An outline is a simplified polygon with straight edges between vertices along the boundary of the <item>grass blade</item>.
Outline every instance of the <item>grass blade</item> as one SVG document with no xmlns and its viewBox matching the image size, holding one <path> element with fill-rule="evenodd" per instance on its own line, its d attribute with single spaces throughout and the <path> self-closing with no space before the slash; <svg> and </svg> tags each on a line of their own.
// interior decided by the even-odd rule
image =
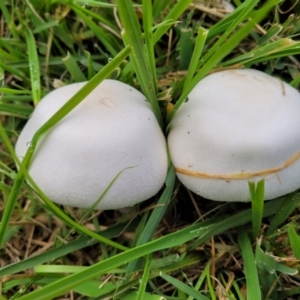
<svg viewBox="0 0 300 300">
<path fill-rule="evenodd" d="M 244 271 L 246 279 L 247 289 L 247 300 L 253 300 L 262 299 L 259 282 L 258 275 L 255 262 L 254 255 L 252 251 L 251 243 L 245 229 L 240 229 L 238 235 L 238 243 L 240 247 L 243 260 L 244 264 Z"/>
<path fill-rule="evenodd" d="M 242 64 L 248 67 L 257 62 L 261 60 L 265 61 L 268 60 L 273 59 L 284 56 L 286 53 L 291 55 L 299 53 L 299 47 L 300 43 L 287 38 L 285 38 L 267 44 L 258 48 L 241 55 L 237 57 L 227 61 L 221 64 L 221 66 L 226 67 L 236 64 Z"/>
<path fill-rule="evenodd" d="M 283 197 L 284 201 L 278 211 L 273 217 L 270 222 L 270 225 L 266 233 L 267 236 L 271 235 L 281 224 L 285 222 L 285 221 L 291 214 L 295 209 L 297 207 L 299 207 L 300 203 L 300 195 L 297 193 L 293 193 Z"/>
<path fill-rule="evenodd" d="M 188 295 L 193 297 L 194 299 L 201 300 L 208 300 L 210 299 L 202 295 L 191 287 L 187 285 L 175 278 L 169 275 L 162 272 L 160 272 L 160 277 L 161 277 L 165 280 L 170 283 L 178 289 L 182 291 Z"/>
<path fill-rule="evenodd" d="M 134 8 L 130 0 L 117 0 L 116 2 L 121 21 L 124 28 L 123 37 L 126 44 L 130 46 L 131 50 L 131 54 L 130 56 L 134 69 L 143 92 L 146 97 L 150 103 L 153 111 L 161 127 L 163 126 L 163 122 L 158 103 L 156 99 L 156 85 L 153 79 L 154 77 L 148 58 L 145 54 L 145 49 L 144 44 L 142 38 L 142 34 Z"/>
<path fill-rule="evenodd" d="M 284 28 L 281 25 L 277 24 L 273 24 L 266 33 L 266 34 L 263 35 L 257 43 L 257 46 L 261 46 L 265 44 L 270 41 L 273 37 L 277 36 L 282 30 Z"/>
<path fill-rule="evenodd" d="M 262 249 L 257 245 L 256 244 L 255 258 L 261 289 L 262 294 L 264 299 L 266 295 L 272 296 L 271 297 L 271 299 L 278 299 L 278 296 L 276 288 L 275 290 L 277 279 L 276 268 L 276 264 L 275 259 L 266 253 L 264 253 Z"/>
<path fill-rule="evenodd" d="M 205 277 L 209 276 L 210 272 L 210 266 L 211 266 L 210 262 L 208 263 L 207 263 L 201 275 L 198 279 L 196 284 L 194 288 L 195 291 L 199 291 L 203 283 L 204 283 Z M 189 296 L 187 300 L 194 300 L 195 298 L 193 296 Z"/>
<path fill-rule="evenodd" d="M 26 38 L 27 41 L 28 55 L 30 74 L 31 84 L 32 96 L 35 107 L 41 99 L 41 87 L 40 78 L 39 63 L 35 40 L 33 34 L 28 28 Z"/>
<path fill-rule="evenodd" d="M 192 56 L 194 44 L 194 33 L 192 29 L 186 25 L 180 28 L 180 37 L 179 46 L 180 44 L 179 53 L 179 61 L 180 59 L 179 68 L 181 70 L 187 70 L 190 64 L 190 61 Z"/>
<path fill-rule="evenodd" d="M 198 35 L 197 36 L 195 45 L 191 59 L 186 77 L 184 83 L 183 91 L 185 91 L 195 74 L 197 69 L 197 63 L 199 62 L 205 43 L 207 37 L 208 31 L 201 27 L 200 27 L 198 31 Z"/>
<path fill-rule="evenodd" d="M 70 53 L 68 52 L 66 57 L 62 59 L 63 62 L 70 74 L 71 75 L 74 82 L 83 82 L 87 80 L 85 76 L 78 65 L 76 61 Z"/>
<path fill-rule="evenodd" d="M 192 2 L 194 0 L 179 0 L 169 13 L 164 19 L 165 23 L 165 26 L 161 27 L 163 26 L 158 27 L 156 31 L 154 32 L 153 37 L 154 44 L 156 44 L 160 39 L 169 29 L 173 24 L 175 21 L 176 23 L 179 18 L 181 14 L 183 14 Z"/>
<path fill-rule="evenodd" d="M 290 224 L 288 227 L 288 234 L 292 250 L 295 257 L 296 258 L 299 260 L 300 260 L 300 238 L 296 231 L 294 227 Z"/>
<path fill-rule="evenodd" d="M 156 65 L 155 60 L 154 47 L 152 29 L 152 22 L 153 18 L 152 7 L 152 1 L 150 0 L 143 0 L 142 4 L 143 6 L 143 24 L 145 40 L 145 48 L 146 52 L 145 54 L 148 59 L 149 59 L 149 63 L 151 70 L 151 75 L 153 76 L 153 80 L 155 89 L 155 94 L 157 94 L 157 86 Z"/>
<path fill-rule="evenodd" d="M 90 80 L 95 74 L 94 65 L 93 67 L 93 62 L 90 52 L 86 51 L 84 51 L 86 57 L 87 63 L 88 76 L 88 80 Z"/>
<path fill-rule="evenodd" d="M 81 7 L 72 1 L 69 1 L 69 4 L 77 15 L 84 20 L 84 21 L 90 29 L 98 39 L 104 46 L 107 51 L 114 57 L 118 54 L 118 51 L 116 50 L 115 43 L 110 40 L 114 37 L 112 35 L 108 35 L 104 29 L 102 28 L 89 17 L 89 9 L 85 9 Z"/>
<path fill-rule="evenodd" d="M 249 190 L 250 190 L 252 209 L 252 231 L 254 238 L 257 238 L 259 235 L 262 222 L 263 209 L 264 205 L 264 178 L 257 183 L 253 182 L 248 182 Z"/>
<path fill-rule="evenodd" d="M 144 300 L 147 285 L 148 279 L 149 281 L 150 270 L 152 254 L 148 254 L 146 257 L 146 262 L 145 267 L 143 271 L 143 274 L 142 279 L 140 283 L 140 288 L 139 286 L 138 294 L 136 299 L 139 300 Z"/>
</svg>

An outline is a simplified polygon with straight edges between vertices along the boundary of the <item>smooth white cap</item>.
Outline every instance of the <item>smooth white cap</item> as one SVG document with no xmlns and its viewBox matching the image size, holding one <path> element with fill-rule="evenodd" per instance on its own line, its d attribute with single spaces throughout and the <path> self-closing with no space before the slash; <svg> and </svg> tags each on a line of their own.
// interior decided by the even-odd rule
<svg viewBox="0 0 300 300">
<path fill-rule="evenodd" d="M 208 76 L 204 79 L 193 89 L 188 98 L 188 102 L 184 102 L 173 118 L 168 138 L 171 159 L 176 169 L 178 177 L 187 188 L 208 199 L 224 201 L 249 201 L 250 197 L 248 185 L 248 181 L 256 182 L 265 178 L 265 199 L 273 199 L 293 191 L 300 187 L 300 95 L 297 90 L 278 79 L 256 70 L 245 69 L 222 71 Z"/>
<path fill-rule="evenodd" d="M 29 172 L 33 179 L 45 194 L 56 203 L 77 207 L 90 208 L 97 200 L 113 179 L 120 171 L 124 170 L 97 207 L 97 209 L 114 209 L 130 206 L 154 196 L 163 185 L 167 172 L 167 154 L 165 138 L 145 97 L 138 91 L 130 86 L 115 80 L 105 80 L 95 89 L 73 110 L 55 126 L 43 136 L 38 144 Z M 60 108 L 78 91 L 86 84 L 85 82 L 68 85 L 55 90 L 42 99 L 24 128 L 16 144 L 16 153 L 20 159 L 24 156 L 35 132 Z"/>
</svg>

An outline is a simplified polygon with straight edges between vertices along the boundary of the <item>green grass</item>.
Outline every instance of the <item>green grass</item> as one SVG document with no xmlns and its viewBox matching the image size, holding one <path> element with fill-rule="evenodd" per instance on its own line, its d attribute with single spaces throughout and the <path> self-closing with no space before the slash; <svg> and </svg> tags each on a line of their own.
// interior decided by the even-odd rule
<svg viewBox="0 0 300 300">
<path fill-rule="evenodd" d="M 145 94 L 163 131 L 167 132 L 169 122 L 195 85 L 212 71 L 221 68 L 252 67 L 282 78 L 298 89 L 300 84 L 299 60 L 300 48 L 299 35 L 300 31 L 299 4 L 292 7 L 293 1 L 234 1 L 236 10 L 220 19 L 209 13 L 200 13 L 191 0 L 147 0 L 139 1 L 117 0 L 114 5 L 109 1 L 54 1 L 46 0 L 19 1 L 0 1 L 1 21 L 0 44 L 0 210 L 2 215 L 0 229 L 0 276 L 2 280 L 0 299 L 53 299 L 60 296 L 69 299 L 179 299 L 259 299 L 296 299 L 300 293 L 298 272 L 300 252 L 299 227 L 299 210 L 300 198 L 297 192 L 269 202 L 263 202 L 264 183 L 248 183 L 252 204 L 211 202 L 190 194 L 176 180 L 174 167 L 170 164 L 163 190 L 152 199 L 125 212 L 104 212 L 60 207 L 51 202 L 31 179 L 27 170 L 40 137 L 76 107 L 104 78 L 116 78 L 137 88 Z M 15 166 L 14 144 L 26 121 L 44 95 L 60 85 L 86 80 L 90 81 L 47 122 L 35 134 L 18 172 Z M 173 111 L 167 116 L 165 107 L 170 99 L 174 105 Z M 40 193 L 38 198 L 25 182 L 25 178 Z"/>
</svg>

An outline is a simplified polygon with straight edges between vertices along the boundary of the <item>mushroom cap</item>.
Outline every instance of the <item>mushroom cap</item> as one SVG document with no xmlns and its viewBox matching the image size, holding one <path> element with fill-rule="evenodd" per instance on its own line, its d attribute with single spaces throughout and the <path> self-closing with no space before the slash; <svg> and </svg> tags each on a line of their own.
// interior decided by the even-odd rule
<svg viewBox="0 0 300 300">
<path fill-rule="evenodd" d="M 167 172 L 167 158 L 166 141 L 148 102 L 140 92 L 128 85 L 115 80 L 106 79 L 96 88 L 73 110 L 42 137 L 38 144 L 30 166 L 29 173 L 42 191 L 53 201 L 60 204 L 85 208 L 90 208 L 99 198 L 118 173 L 122 171 L 105 196 L 95 208 L 100 209 L 114 209 L 130 206 L 154 196 L 163 185 Z M 16 145 L 16 152 L 19 158 L 23 158 L 36 131 L 75 94 L 87 83 L 83 82 L 68 85 L 53 91 L 42 99 L 20 135 Z"/>
<path fill-rule="evenodd" d="M 175 167 L 179 180 L 190 190 L 208 199 L 223 201 L 250 201 L 248 181 L 256 182 L 265 178 L 265 200 L 273 199 L 293 191 L 300 187 L 300 95 L 297 90 L 277 78 L 272 77 L 262 72 L 250 69 L 221 71 L 208 76 L 199 83 L 192 91 L 188 97 L 188 101 L 182 104 L 172 120 L 168 138 L 168 144 L 172 161 Z"/>
</svg>

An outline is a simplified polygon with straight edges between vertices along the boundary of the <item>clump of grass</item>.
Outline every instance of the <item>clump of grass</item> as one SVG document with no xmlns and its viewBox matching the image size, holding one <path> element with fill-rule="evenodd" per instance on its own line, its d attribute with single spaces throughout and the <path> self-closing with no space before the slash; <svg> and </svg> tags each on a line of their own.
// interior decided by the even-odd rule
<svg viewBox="0 0 300 300">
<path fill-rule="evenodd" d="M 39 138 L 75 107 L 105 78 L 117 78 L 138 88 L 146 95 L 161 127 L 166 131 L 168 124 L 193 87 L 209 73 L 222 68 L 253 67 L 281 77 L 297 88 L 300 81 L 298 56 L 300 47 L 297 37 L 300 31 L 300 20 L 296 13 L 299 6 L 288 1 L 284 2 L 286 13 L 282 13 L 281 0 L 234 2 L 237 8 L 230 14 L 191 0 L 142 0 L 133 5 L 131 1 L 116 0 L 116 4 L 103 1 L 20 1 L 1 1 L 0 54 L 1 95 L 0 104 L 0 208 L 3 213 L 0 229 L 2 294 L 3 299 L 52 299 L 62 295 L 69 299 L 246 299 L 287 299 L 299 294 L 299 220 L 298 209 L 300 198 L 298 192 L 263 204 L 263 183 L 249 184 L 252 200 L 252 207 L 248 204 L 222 204 L 195 197 L 176 182 L 174 168 L 170 166 L 163 191 L 155 197 L 121 216 L 117 211 L 96 212 L 57 207 L 39 190 L 39 198 L 24 182 L 25 178 L 30 181 L 27 169 Z M 89 79 L 88 84 L 45 124 L 36 133 L 19 171 L 15 169 L 13 145 L 26 120 L 43 96 L 56 86 Z M 171 99 L 175 105 L 171 113 L 166 115 L 166 106 Z"/>
</svg>

